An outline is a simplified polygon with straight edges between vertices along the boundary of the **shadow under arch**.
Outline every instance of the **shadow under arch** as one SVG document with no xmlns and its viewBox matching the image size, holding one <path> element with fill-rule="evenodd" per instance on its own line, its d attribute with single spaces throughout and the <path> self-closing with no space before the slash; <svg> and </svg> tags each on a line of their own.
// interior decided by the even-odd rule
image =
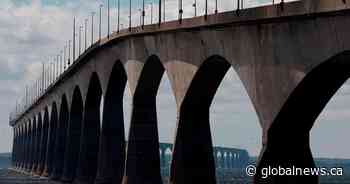
<svg viewBox="0 0 350 184">
<path fill-rule="evenodd" d="M 158 89 L 164 72 L 165 70 L 158 56 L 152 55 L 147 60 L 143 67 L 141 74 L 134 93 L 132 105 L 132 110 L 127 150 L 126 169 L 123 183 L 135 184 L 138 183 L 153 184 L 162 183 L 160 168 L 159 143 L 157 120 L 156 98 Z"/>
<path fill-rule="evenodd" d="M 96 184 L 101 183 L 105 184 L 110 183 L 121 183 L 123 178 L 125 163 L 125 139 L 124 124 L 123 101 L 125 86 L 126 88 L 127 76 L 123 65 L 118 59 L 114 65 L 109 79 L 106 93 L 103 101 L 102 130 L 101 128 L 100 142 L 99 155 L 97 176 L 95 182 Z"/>
<path fill-rule="evenodd" d="M 56 135 L 58 120 L 58 115 L 56 102 L 53 102 L 52 105 L 51 112 L 51 116 L 49 125 L 48 136 L 48 142 L 46 160 L 46 175 L 49 176 L 52 174 L 55 155 L 56 154 L 54 148 L 55 150 L 56 139 Z"/>
<path fill-rule="evenodd" d="M 41 163 L 41 150 L 43 146 L 42 147 L 41 141 L 41 137 L 43 133 L 43 124 L 41 112 L 39 112 L 37 116 L 38 116 L 37 126 L 36 143 L 36 152 L 35 150 L 36 158 L 36 166 L 35 171 L 34 171 L 36 175 L 40 175 L 41 173 L 40 169 L 41 169 L 42 164 Z"/>
<path fill-rule="evenodd" d="M 34 173 L 36 168 L 36 162 L 37 156 L 36 152 L 37 142 L 37 119 L 36 115 L 34 115 L 33 120 L 33 124 L 32 141 L 31 158 L 31 173 L 35 174 Z"/>
<path fill-rule="evenodd" d="M 30 172 L 31 166 L 31 160 L 32 154 L 31 156 L 32 144 L 33 146 L 32 141 L 32 131 L 33 133 L 32 126 L 32 122 L 34 122 L 30 119 L 28 119 L 28 126 L 27 135 L 28 139 L 27 146 L 27 151 L 26 164 L 25 168 L 27 172 Z"/>
<path fill-rule="evenodd" d="M 102 90 L 98 76 L 95 71 L 91 76 L 87 94 L 86 101 L 84 109 L 83 120 L 80 144 L 79 162 L 78 164 L 77 175 L 75 181 L 77 183 L 93 183 L 96 177 L 98 161 L 99 140 L 100 130 L 100 110 Z"/>
<path fill-rule="evenodd" d="M 20 125 L 20 135 L 19 133 L 20 141 L 20 145 L 19 150 L 20 148 L 19 155 L 19 169 L 23 170 L 24 163 L 25 147 L 25 140 L 26 142 L 25 135 L 26 127 L 25 123 L 24 123 Z"/>
<path fill-rule="evenodd" d="M 58 119 L 57 129 L 56 131 L 55 146 L 54 150 L 55 152 L 54 157 L 54 161 L 53 163 L 54 165 L 51 177 L 51 179 L 55 180 L 59 180 L 62 175 L 64 158 L 66 139 L 67 131 L 67 127 L 69 116 L 68 104 L 66 95 L 64 93 L 61 98 L 61 104 Z"/>
<path fill-rule="evenodd" d="M 45 107 L 43 113 L 44 113 L 43 116 L 42 129 L 41 144 L 42 146 L 40 156 L 40 167 L 41 167 L 39 172 L 41 173 L 39 174 L 48 175 L 45 173 L 46 165 L 46 159 L 48 143 L 48 138 L 49 120 L 48 107 Z"/>
<path fill-rule="evenodd" d="M 231 66 L 229 62 L 224 58 L 218 55 L 214 55 L 205 60 L 196 73 L 181 105 L 178 120 L 177 133 L 174 146 L 172 163 L 171 166 L 171 175 L 170 179 L 172 183 L 203 183 L 212 184 L 216 183 L 215 170 L 215 166 L 209 119 L 209 109 L 215 94 L 222 80 Z"/>
<path fill-rule="evenodd" d="M 260 159 L 257 174 L 263 168 L 270 166 L 275 167 L 280 166 L 286 168 L 290 168 L 293 166 L 299 168 L 311 168 L 315 167 L 310 147 L 309 138 L 310 131 L 315 121 L 324 108 L 332 97 L 337 91 L 346 81 L 350 76 L 350 51 L 345 51 L 332 57 L 326 61 L 320 64 L 310 71 L 298 85 L 291 94 L 274 120 L 268 132 L 268 139 Z M 318 183 L 318 176 L 276 176 L 263 179 L 261 173 L 255 176 L 255 183 L 301 183 Z"/>
<path fill-rule="evenodd" d="M 23 139 L 22 145 L 23 143 L 22 147 L 23 145 L 22 152 L 22 156 L 21 169 L 24 170 L 25 168 L 26 162 L 27 146 L 27 123 L 25 119 L 25 122 L 23 124 L 22 139 Z"/>
<path fill-rule="evenodd" d="M 66 142 L 66 146 L 64 155 L 64 167 L 62 175 L 61 180 L 65 182 L 69 182 L 73 181 L 76 176 L 77 169 L 79 157 L 80 147 L 80 141 L 82 128 L 83 114 L 83 101 L 79 86 L 76 86 L 74 89 L 72 101 L 69 121 L 67 129 L 67 139 L 70 140 Z"/>
</svg>

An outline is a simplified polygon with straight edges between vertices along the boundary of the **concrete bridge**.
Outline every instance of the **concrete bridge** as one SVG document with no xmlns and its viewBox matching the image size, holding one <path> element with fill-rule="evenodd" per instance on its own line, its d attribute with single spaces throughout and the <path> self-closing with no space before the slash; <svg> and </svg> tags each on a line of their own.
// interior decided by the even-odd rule
<svg viewBox="0 0 350 184">
<path fill-rule="evenodd" d="M 318 183 L 318 176 L 273 176 L 263 179 L 259 171 L 265 167 L 297 167 L 306 168 L 315 167 L 309 144 L 309 133 L 316 119 L 329 100 L 348 78 L 350 73 L 350 3 L 345 0 L 303 0 L 279 5 L 260 7 L 193 18 L 136 28 L 116 34 L 102 40 L 91 47 L 83 54 L 51 85 L 46 88 L 45 92 L 37 96 L 35 103 L 9 121 L 15 132 L 14 144 L 15 166 L 61 181 L 80 183 L 135 183 L 150 184 L 161 183 L 156 107 L 156 97 L 159 84 L 164 73 L 168 75 L 176 101 L 177 111 L 177 128 L 173 151 L 170 182 L 174 184 L 191 183 L 215 183 L 215 163 L 209 123 L 209 110 L 211 102 L 222 79 L 229 68 L 233 67 L 239 76 L 255 108 L 263 133 L 261 154 L 258 163 L 258 173 L 255 177 L 255 183 Z M 127 80 L 132 96 L 132 112 L 130 132 L 126 151 L 123 117 L 123 95 Z M 99 108 L 103 96 L 103 115 Z"/>
</svg>

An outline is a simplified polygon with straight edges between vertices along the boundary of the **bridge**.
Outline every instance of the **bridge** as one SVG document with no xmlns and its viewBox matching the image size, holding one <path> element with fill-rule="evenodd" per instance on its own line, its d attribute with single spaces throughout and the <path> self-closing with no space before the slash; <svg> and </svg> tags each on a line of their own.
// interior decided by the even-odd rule
<svg viewBox="0 0 350 184">
<path fill-rule="evenodd" d="M 23 106 L 16 108 L 16 112 L 10 115 L 10 124 L 14 130 L 14 164 L 16 168 L 62 181 L 80 183 L 161 183 L 159 145 L 158 141 L 156 98 L 158 87 L 164 73 L 168 75 L 176 101 L 177 113 L 177 126 L 170 171 L 170 182 L 175 184 L 190 183 L 215 183 L 215 162 L 209 122 L 209 109 L 213 98 L 220 83 L 229 68 L 233 67 L 240 78 L 255 108 L 263 132 L 262 143 L 263 147 L 258 161 L 257 174 L 254 178 L 254 183 L 318 183 L 318 176 L 273 176 L 261 178 L 261 168 L 281 166 L 287 168 L 295 167 L 306 168 L 315 167 L 309 144 L 309 133 L 317 117 L 334 94 L 350 76 L 350 3 L 345 0 L 302 0 L 299 1 L 219 13 L 191 18 L 161 23 L 130 28 L 110 35 L 96 42 L 70 64 L 57 75 L 44 73 L 42 82 L 37 83 Z M 125 140 L 122 99 L 127 81 L 132 95 L 132 110 L 130 131 L 127 144 Z M 103 97 L 103 113 L 100 115 L 100 104 Z"/>
</svg>

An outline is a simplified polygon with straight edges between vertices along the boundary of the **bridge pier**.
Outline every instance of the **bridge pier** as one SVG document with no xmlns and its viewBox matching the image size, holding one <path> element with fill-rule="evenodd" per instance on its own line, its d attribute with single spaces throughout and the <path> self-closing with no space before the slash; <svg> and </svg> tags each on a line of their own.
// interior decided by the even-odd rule
<svg viewBox="0 0 350 184">
<path fill-rule="evenodd" d="M 44 147 L 45 147 L 43 143 L 44 143 L 44 125 L 43 118 L 40 111 L 38 121 L 39 130 L 38 133 L 38 147 L 37 151 L 38 155 L 37 163 L 37 167 L 35 171 L 35 172 L 37 175 L 41 175 L 43 168 L 43 161 L 42 163 L 43 153 Z"/>
<path fill-rule="evenodd" d="M 144 63 L 134 63 L 141 67 L 136 72 L 139 76 L 135 79 L 129 80 L 130 85 L 132 90 L 135 87 L 132 99 L 132 111 L 127 149 L 126 168 L 123 180 L 123 184 L 161 184 L 162 182 L 160 166 L 159 141 L 158 133 L 156 99 L 158 88 L 165 70 L 161 62 L 157 56 L 149 56 Z"/>
<path fill-rule="evenodd" d="M 48 138 L 47 142 L 48 142 L 46 153 L 46 157 L 45 166 L 43 174 L 43 176 L 49 177 L 52 173 L 53 167 L 53 163 L 55 156 L 55 144 L 57 125 L 58 118 L 57 115 L 57 110 L 56 103 L 54 103 L 52 104 L 51 113 L 51 120 L 50 117 L 47 121 L 48 125 Z"/>
<path fill-rule="evenodd" d="M 124 172 L 126 153 L 125 147 L 126 145 L 125 141 L 124 124 L 123 97 L 127 79 L 125 70 L 121 62 L 117 61 L 116 62 L 113 67 L 111 75 L 103 103 L 104 103 L 103 108 L 102 128 L 100 137 L 97 174 L 95 184 L 110 184 L 121 183 L 123 178 Z"/>
<path fill-rule="evenodd" d="M 80 145 L 79 160 L 77 174 L 74 180 L 74 184 L 93 184 L 96 178 L 98 163 L 99 140 L 100 134 L 100 107 L 102 91 L 100 83 L 97 74 L 93 73 L 92 77 L 91 77 L 85 105 L 84 109 L 81 140 Z"/>
<path fill-rule="evenodd" d="M 67 132 L 67 125 L 69 118 L 68 107 L 67 100 L 65 95 L 64 94 L 61 98 L 61 100 L 60 109 L 58 115 L 58 123 L 55 138 L 55 146 L 54 150 L 55 152 L 53 160 L 53 167 L 52 172 L 50 176 L 50 178 L 54 180 L 58 180 L 61 178 L 63 170 L 64 158 L 65 149 Z"/>
<path fill-rule="evenodd" d="M 67 131 L 67 137 L 66 146 L 64 156 L 64 166 L 62 175 L 60 179 L 63 182 L 71 183 L 76 177 L 78 165 L 80 149 L 81 137 L 82 126 L 83 116 L 83 112 L 84 106 L 83 101 L 79 87 L 75 87 L 73 94 L 73 98 L 69 117 L 69 121 Z"/>
</svg>

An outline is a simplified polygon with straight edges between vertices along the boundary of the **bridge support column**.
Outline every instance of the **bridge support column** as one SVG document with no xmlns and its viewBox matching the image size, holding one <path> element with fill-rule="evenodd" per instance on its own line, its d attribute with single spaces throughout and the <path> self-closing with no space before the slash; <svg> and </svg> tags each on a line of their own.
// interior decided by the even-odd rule
<svg viewBox="0 0 350 184">
<path fill-rule="evenodd" d="M 63 96 L 59 115 L 57 128 L 56 132 L 55 145 L 54 151 L 55 151 L 54 157 L 52 174 L 50 176 L 51 179 L 55 180 L 59 180 L 61 177 L 63 169 L 64 156 L 65 150 L 66 139 L 67 125 L 69 117 L 68 110 L 68 105 L 65 96 Z"/>
<path fill-rule="evenodd" d="M 98 160 L 99 145 L 100 129 L 100 108 L 102 91 L 100 83 L 98 77 L 96 73 L 94 73 L 91 78 L 85 103 L 83 119 L 81 140 L 80 145 L 79 162 L 76 177 L 74 181 L 75 184 L 90 184 L 94 183 L 97 174 Z"/>
<path fill-rule="evenodd" d="M 135 104 L 135 98 L 134 101 L 129 136 L 127 153 L 126 172 L 126 176 L 124 176 L 123 184 L 161 184 L 162 182 L 160 171 L 159 141 L 158 137 L 157 118 L 155 100 L 155 98 L 150 97 L 150 99 L 142 99 L 145 100 L 142 104 Z"/>
<path fill-rule="evenodd" d="M 34 174 L 35 169 L 36 171 L 37 160 L 38 154 L 37 156 L 38 138 L 38 127 L 37 123 L 36 118 L 34 118 L 33 129 L 33 137 L 32 154 L 32 164 L 31 173 Z"/>
<path fill-rule="evenodd" d="M 278 167 L 286 168 L 290 168 L 294 167 L 299 168 L 313 168 L 315 167 L 311 151 L 309 147 L 309 135 L 291 136 L 285 135 L 285 138 L 283 139 L 283 143 L 278 143 L 274 140 L 270 140 L 267 145 L 264 146 L 264 153 L 258 165 L 258 171 L 268 167 L 275 168 L 280 168 Z M 314 184 L 318 183 L 318 176 L 271 176 L 265 179 L 264 180 L 261 174 L 257 174 L 255 177 L 255 183 L 259 184 L 262 183 L 276 184 L 283 183 L 289 184 L 302 183 L 307 183 Z M 260 171 L 256 173 L 261 173 Z M 287 137 L 293 138 L 291 139 Z"/>
<path fill-rule="evenodd" d="M 48 170 L 47 172 L 48 164 L 48 155 L 50 151 L 49 150 L 50 144 L 49 129 L 50 127 L 48 110 L 49 109 L 45 108 L 44 116 L 43 133 L 43 146 L 44 146 L 42 150 L 42 155 L 43 157 L 41 159 L 43 164 L 42 175 L 47 177 L 48 175 Z"/>
<path fill-rule="evenodd" d="M 171 175 L 171 182 L 175 184 L 191 184 L 189 183 L 216 184 L 215 170 L 215 166 L 213 154 L 213 150 L 210 130 L 209 117 L 209 112 L 203 113 L 192 109 L 190 114 L 185 114 L 179 118 L 177 133 L 174 151 L 173 155 Z M 192 132 L 196 132 L 195 134 Z"/>
<path fill-rule="evenodd" d="M 30 124 L 30 128 L 28 130 L 28 145 L 27 154 L 28 154 L 26 167 L 26 171 L 29 172 L 30 172 L 30 171 L 32 164 L 32 153 L 31 155 L 32 147 L 32 129 Z"/>
<path fill-rule="evenodd" d="M 74 181 L 76 175 L 78 164 L 80 148 L 80 141 L 82 128 L 83 112 L 83 103 L 81 95 L 79 88 L 75 88 L 75 91 L 74 91 L 72 103 L 70 115 L 69 117 L 67 141 L 66 146 L 64 160 L 64 166 L 62 175 L 61 180 L 62 182 L 66 182 L 68 183 Z"/>
<path fill-rule="evenodd" d="M 97 175 L 96 179 L 95 184 L 110 184 L 121 183 L 123 178 L 124 173 L 125 161 L 125 140 L 124 125 L 123 102 L 124 92 L 126 84 L 127 78 L 122 64 L 118 60 L 113 67 L 111 75 L 110 80 L 104 100 L 102 129 L 100 137 L 99 155 Z"/>
<path fill-rule="evenodd" d="M 44 157 L 46 157 L 42 154 L 44 154 L 44 150 L 46 150 L 46 145 L 43 144 L 47 141 L 45 141 L 45 137 L 44 133 L 45 131 L 44 124 L 40 115 L 39 121 L 39 125 L 40 127 L 38 145 L 39 145 L 38 150 L 38 158 L 37 162 L 38 164 L 35 172 L 36 172 L 37 175 L 41 175 L 43 170 L 44 165 L 43 160 Z"/>
</svg>

